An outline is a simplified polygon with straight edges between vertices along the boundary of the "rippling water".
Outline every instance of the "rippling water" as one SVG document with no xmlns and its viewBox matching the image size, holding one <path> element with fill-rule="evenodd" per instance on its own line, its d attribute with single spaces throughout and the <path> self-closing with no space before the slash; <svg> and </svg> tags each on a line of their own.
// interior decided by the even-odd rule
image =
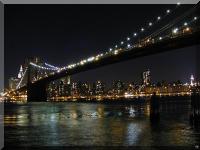
<svg viewBox="0 0 200 150">
<path fill-rule="evenodd" d="M 189 106 L 185 104 L 163 104 L 160 122 L 155 123 L 151 123 L 149 119 L 149 105 L 135 105 L 109 104 L 75 103 L 60 102 L 56 103 L 44 102 L 46 103 L 31 103 L 20 105 L 14 105 L 6 106 L 4 119 L 5 129 L 5 145 L 30 146 L 73 146 L 77 145 L 82 146 L 109 146 L 113 145 L 132 146 L 192 146 L 199 143 L 200 139 L 200 133 L 198 129 L 192 127 L 189 122 Z"/>
</svg>

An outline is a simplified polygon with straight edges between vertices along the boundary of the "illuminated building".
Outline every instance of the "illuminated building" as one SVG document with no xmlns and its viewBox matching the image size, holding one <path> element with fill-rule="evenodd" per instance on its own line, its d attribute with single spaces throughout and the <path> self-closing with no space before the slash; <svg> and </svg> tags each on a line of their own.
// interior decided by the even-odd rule
<svg viewBox="0 0 200 150">
<path fill-rule="evenodd" d="M 89 84 L 88 83 L 80 82 L 81 81 L 77 82 L 77 87 L 78 95 L 83 96 L 89 95 Z"/>
<path fill-rule="evenodd" d="M 20 69 L 20 70 L 18 74 L 18 78 L 21 79 L 23 75 L 23 69 L 21 64 Z"/>
<path fill-rule="evenodd" d="M 19 78 L 11 77 L 9 80 L 9 89 L 13 90 L 16 89 L 17 86 L 20 80 Z"/>
<path fill-rule="evenodd" d="M 121 95 L 124 94 L 125 88 L 125 86 L 123 82 L 119 80 L 118 81 L 114 81 L 113 86 L 113 88 L 114 94 L 120 95 L 119 94 Z"/>
<path fill-rule="evenodd" d="M 72 82 L 71 95 L 73 96 L 77 96 L 78 94 L 78 90 L 77 83 L 75 81 L 73 84 Z"/>
<path fill-rule="evenodd" d="M 94 85 L 95 90 L 95 94 L 98 95 L 100 95 L 104 94 L 105 90 L 105 86 L 101 81 L 97 81 Z"/>
<path fill-rule="evenodd" d="M 194 86 L 194 77 L 195 76 L 191 75 L 190 80 L 190 85 L 193 86 Z"/>
<path fill-rule="evenodd" d="M 56 97 L 57 95 L 57 84 L 56 86 L 55 82 L 53 82 L 49 84 L 47 88 L 48 98 Z"/>
<path fill-rule="evenodd" d="M 150 70 L 146 70 L 148 71 L 143 72 L 142 76 L 143 78 L 143 85 L 146 86 L 150 85 Z"/>
<path fill-rule="evenodd" d="M 65 86 L 63 81 L 62 80 L 59 82 L 58 89 L 58 96 L 65 96 Z"/>
</svg>

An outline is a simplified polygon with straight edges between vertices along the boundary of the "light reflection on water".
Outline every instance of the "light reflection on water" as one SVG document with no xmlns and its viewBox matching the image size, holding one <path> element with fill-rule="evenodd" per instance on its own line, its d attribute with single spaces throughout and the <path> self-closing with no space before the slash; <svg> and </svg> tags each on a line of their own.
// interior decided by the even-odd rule
<svg viewBox="0 0 200 150">
<path fill-rule="evenodd" d="M 6 106 L 4 119 L 5 129 L 5 145 L 34 146 L 50 146 L 89 145 L 120 145 L 149 146 L 186 145 L 193 145 L 200 140 L 200 135 L 191 128 L 188 119 L 188 105 L 169 106 L 163 106 L 160 122 L 152 124 L 149 120 L 149 105 L 128 105 L 98 104 L 76 103 L 27 103 L 29 104 L 10 106 Z M 178 110 L 174 107 L 180 108 Z"/>
</svg>

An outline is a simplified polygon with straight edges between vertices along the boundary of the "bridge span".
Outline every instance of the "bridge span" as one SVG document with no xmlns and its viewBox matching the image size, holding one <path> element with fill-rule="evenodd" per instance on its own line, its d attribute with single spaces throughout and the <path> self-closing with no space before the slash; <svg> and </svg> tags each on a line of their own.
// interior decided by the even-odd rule
<svg viewBox="0 0 200 150">
<path fill-rule="evenodd" d="M 151 55 L 161 53 L 191 46 L 194 46 L 200 44 L 200 30 L 196 30 L 196 31 L 191 33 L 180 36 L 169 38 L 155 43 L 151 43 L 141 47 L 134 47 L 130 49 L 121 51 L 115 55 L 109 55 L 100 59 L 95 61 L 89 62 L 86 64 L 77 66 L 77 67 L 59 71 L 61 72 L 56 72 L 52 75 L 50 75 L 39 80 L 33 83 L 29 81 L 28 80 L 27 85 L 17 89 L 18 92 L 27 90 L 27 101 L 46 101 L 47 99 L 47 95 L 46 88 L 49 83 L 55 80 L 59 79 L 68 75 L 71 75 L 97 68 L 116 63 L 122 62 L 128 60 Z M 30 65 L 28 68 L 28 73 L 30 69 Z"/>
</svg>

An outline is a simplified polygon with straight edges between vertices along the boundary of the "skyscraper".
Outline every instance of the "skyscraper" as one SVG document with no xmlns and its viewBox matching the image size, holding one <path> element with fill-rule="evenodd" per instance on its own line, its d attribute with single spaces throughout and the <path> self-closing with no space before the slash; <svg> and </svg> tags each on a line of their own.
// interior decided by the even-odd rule
<svg viewBox="0 0 200 150">
<path fill-rule="evenodd" d="M 18 78 L 21 79 L 23 75 L 23 69 L 21 64 L 20 69 L 18 74 Z"/>
<path fill-rule="evenodd" d="M 143 75 L 143 85 L 146 86 L 150 85 L 150 78 L 151 80 L 150 75 L 150 70 L 148 69 L 147 71 L 143 72 L 142 77 Z"/>
<path fill-rule="evenodd" d="M 113 89 L 115 94 L 124 94 L 125 89 L 125 85 L 122 81 L 118 80 L 116 81 L 114 81 L 113 84 Z"/>
<path fill-rule="evenodd" d="M 9 80 L 9 89 L 11 90 L 15 90 L 16 89 L 18 84 L 20 80 L 19 78 L 11 77 Z"/>
<path fill-rule="evenodd" d="M 190 80 L 190 85 L 193 86 L 194 86 L 194 77 L 195 76 L 191 75 Z"/>
<path fill-rule="evenodd" d="M 95 84 L 95 94 L 99 95 L 104 94 L 105 86 L 101 81 L 97 81 Z"/>
</svg>

